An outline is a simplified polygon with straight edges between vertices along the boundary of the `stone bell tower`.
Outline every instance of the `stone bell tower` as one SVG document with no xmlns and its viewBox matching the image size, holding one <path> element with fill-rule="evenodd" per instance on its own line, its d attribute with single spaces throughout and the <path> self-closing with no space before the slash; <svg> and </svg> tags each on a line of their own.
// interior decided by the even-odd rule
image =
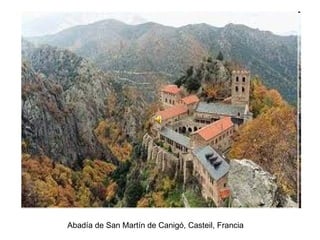
<svg viewBox="0 0 320 240">
<path fill-rule="evenodd" d="M 231 103 L 237 105 L 244 105 L 248 104 L 249 106 L 250 85 L 250 72 L 246 70 L 236 70 L 232 71 L 232 79 L 231 98 Z"/>
</svg>

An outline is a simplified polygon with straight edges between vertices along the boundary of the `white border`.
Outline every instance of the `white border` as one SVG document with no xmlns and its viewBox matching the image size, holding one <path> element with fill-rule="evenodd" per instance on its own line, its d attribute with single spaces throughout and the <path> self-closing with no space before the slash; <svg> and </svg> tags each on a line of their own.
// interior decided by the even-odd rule
<svg viewBox="0 0 320 240">
<path fill-rule="evenodd" d="M 319 78 L 315 70 L 318 68 L 319 38 L 317 23 L 319 19 L 316 6 L 306 4 L 300 5 L 295 1 L 281 1 L 269 0 L 264 2 L 243 0 L 239 1 L 168 1 L 102 1 L 92 0 L 87 2 L 74 0 L 70 1 L 50 1 L 38 0 L 36 1 L 14 1 L 6 2 L 6 6 L 1 7 L 1 92 L 1 154 L 2 170 L 0 175 L 1 191 L 0 205 L 1 209 L 1 239 L 20 237 L 28 239 L 56 239 L 60 237 L 64 239 L 87 239 L 91 237 L 116 238 L 157 238 L 168 237 L 172 239 L 184 237 L 188 239 L 204 237 L 230 239 L 266 239 L 284 237 L 288 239 L 297 239 L 309 236 L 317 236 L 317 212 L 319 212 L 317 179 L 319 168 L 317 145 L 318 121 L 318 100 Z M 20 18 L 22 11 L 161 11 L 206 11 L 210 9 L 214 11 L 302 11 L 302 85 L 302 209 L 20 209 L 20 202 L 20 162 L 20 128 L 21 124 L 20 115 L 20 47 Z M 247 227 L 243 230 L 223 231 L 212 232 L 203 230 L 193 231 L 114 231 L 66 230 L 67 221 L 103 221 L 110 220 L 117 221 L 131 220 L 146 220 L 186 221 L 194 219 L 201 221 L 243 221 Z"/>
</svg>

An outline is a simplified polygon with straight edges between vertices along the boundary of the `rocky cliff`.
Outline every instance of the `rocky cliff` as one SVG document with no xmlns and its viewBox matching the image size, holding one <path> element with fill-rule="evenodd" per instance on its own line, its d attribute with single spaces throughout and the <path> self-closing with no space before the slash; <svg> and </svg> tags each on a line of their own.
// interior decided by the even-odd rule
<svg viewBox="0 0 320 240">
<path fill-rule="evenodd" d="M 228 184 L 232 192 L 232 200 L 231 207 L 276 207 L 280 206 L 285 207 L 297 207 L 297 204 L 288 197 L 280 194 L 276 182 L 276 178 L 268 172 L 264 171 L 261 167 L 250 160 L 243 159 L 245 160 L 230 160 L 230 168 Z"/>
<path fill-rule="evenodd" d="M 22 138 L 24 151 L 34 154 L 44 153 L 56 161 L 60 161 L 69 165 L 72 165 L 86 158 L 93 158 L 114 159 L 108 148 L 100 145 L 95 136 L 93 130 L 99 121 L 104 117 L 107 106 L 105 101 L 107 97 L 111 95 L 113 91 L 111 79 L 106 75 L 94 67 L 86 60 L 68 51 L 50 47 L 35 48 L 24 41 L 22 53 L 23 58 L 21 78 L 22 84 Z"/>
</svg>

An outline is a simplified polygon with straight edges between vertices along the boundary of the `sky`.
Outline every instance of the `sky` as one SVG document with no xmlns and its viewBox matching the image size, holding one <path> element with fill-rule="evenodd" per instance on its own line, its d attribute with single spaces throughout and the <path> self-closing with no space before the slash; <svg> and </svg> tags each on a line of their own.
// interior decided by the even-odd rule
<svg viewBox="0 0 320 240">
<path fill-rule="evenodd" d="M 169 26 L 179 27 L 189 24 L 206 23 L 213 26 L 222 27 L 230 23 L 243 24 L 253 28 L 257 28 L 261 30 L 271 31 L 276 34 L 285 35 L 295 34 L 299 33 L 299 25 L 300 17 L 298 12 L 104 12 L 86 12 L 55 13 L 45 12 L 25 12 L 22 16 L 22 35 L 27 36 L 51 34 L 73 26 L 87 24 L 104 19 L 113 18 L 129 24 L 138 24 L 150 21 Z"/>
</svg>

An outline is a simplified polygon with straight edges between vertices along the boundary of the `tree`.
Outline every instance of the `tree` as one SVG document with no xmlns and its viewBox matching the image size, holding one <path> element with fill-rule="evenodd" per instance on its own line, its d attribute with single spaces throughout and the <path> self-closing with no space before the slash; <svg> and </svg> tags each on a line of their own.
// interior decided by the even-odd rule
<svg viewBox="0 0 320 240">
<path fill-rule="evenodd" d="M 251 83 L 250 100 L 250 111 L 252 112 L 254 117 L 256 117 L 261 114 L 265 112 L 269 109 L 273 107 L 279 107 L 285 105 L 286 103 L 282 98 L 282 97 L 278 91 L 274 89 L 267 89 L 267 87 L 263 85 L 262 81 L 258 78 L 257 77 L 252 79 Z"/>
<path fill-rule="evenodd" d="M 193 72 L 193 66 L 191 66 L 187 69 L 186 73 L 187 73 L 186 77 L 188 77 L 192 76 Z"/>
<path fill-rule="evenodd" d="M 58 163 L 54 163 L 52 160 L 45 156 L 31 156 L 27 154 L 22 154 L 22 207 L 79 207 L 102 206 L 105 200 L 112 201 L 118 189 L 117 185 L 112 179 L 112 175 L 116 167 L 112 164 L 99 160 L 85 160 L 83 164 L 84 166 L 81 170 L 77 171 Z"/>
<path fill-rule="evenodd" d="M 197 78 L 193 77 L 189 77 L 187 81 L 186 82 L 186 86 L 185 86 L 189 92 L 193 91 L 197 91 L 200 88 L 201 84 L 200 80 Z"/>
<path fill-rule="evenodd" d="M 221 51 L 220 50 L 216 58 L 216 59 L 222 61 L 224 60 L 224 57 Z"/>
<path fill-rule="evenodd" d="M 143 188 L 139 181 L 137 180 L 128 184 L 128 186 L 125 193 L 125 197 L 126 203 L 128 207 L 136 207 L 138 201 L 141 197 L 143 193 Z"/>
<path fill-rule="evenodd" d="M 185 82 L 185 76 L 183 76 L 181 77 L 174 82 L 174 84 L 178 86 L 178 87 L 182 86 Z"/>
<path fill-rule="evenodd" d="M 283 192 L 290 195 L 295 199 L 297 192 L 297 137 L 296 114 L 295 109 L 287 104 L 279 106 L 270 108 L 260 115 L 255 119 L 240 127 L 239 131 L 239 135 L 235 137 L 235 142 L 232 147 L 230 153 L 231 158 L 243 159 L 244 158 L 253 160 L 263 168 L 276 176 L 279 185 Z"/>
</svg>

